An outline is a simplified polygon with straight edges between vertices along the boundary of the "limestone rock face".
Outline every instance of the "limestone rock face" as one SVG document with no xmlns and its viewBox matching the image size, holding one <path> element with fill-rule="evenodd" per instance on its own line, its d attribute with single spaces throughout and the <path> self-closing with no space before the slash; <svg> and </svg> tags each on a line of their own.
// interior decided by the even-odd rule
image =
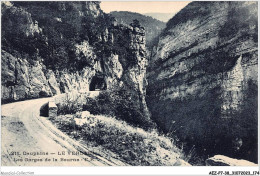
<svg viewBox="0 0 260 176">
<path fill-rule="evenodd" d="M 114 24 L 112 19 L 100 9 L 98 2 L 18 2 L 3 3 L 2 10 L 2 24 L 4 27 L 2 33 L 2 100 L 7 101 L 35 98 L 43 96 L 50 96 L 73 91 L 86 92 L 95 88 L 96 82 L 102 82 L 104 89 L 113 90 L 123 87 L 127 89 L 140 98 L 132 101 L 144 108 L 145 116 L 149 116 L 145 101 L 146 85 L 146 72 L 147 62 L 145 44 L 145 29 L 139 25 L 120 25 Z"/>
<path fill-rule="evenodd" d="M 118 55 L 116 55 L 112 54 L 111 56 L 106 58 L 104 62 L 107 64 L 104 64 L 105 68 L 104 70 L 105 70 L 107 77 L 106 75 L 106 80 L 107 88 L 110 89 L 111 89 L 116 86 L 116 87 L 119 86 L 121 77 L 122 77 L 123 71 L 122 65 L 121 64 L 118 58 Z"/>
<path fill-rule="evenodd" d="M 2 51 L 2 99 L 5 100 L 17 100 L 24 99 L 41 96 L 39 92 L 45 92 L 45 94 L 50 96 L 53 94 L 52 93 L 49 86 L 45 76 L 42 70 L 42 67 L 39 62 L 37 62 L 32 65 L 31 65 L 24 59 L 16 58 L 14 57 L 10 54 L 4 51 Z"/>
<path fill-rule="evenodd" d="M 91 68 L 87 67 L 80 71 L 76 71 L 72 73 L 70 73 L 66 71 L 59 72 L 59 75 L 56 76 L 56 79 L 59 85 L 61 92 L 64 93 L 74 91 L 85 92 L 89 91 L 89 86 L 91 79 L 95 74 L 95 70 Z"/>
<path fill-rule="evenodd" d="M 29 82 L 31 86 L 30 91 L 30 96 L 35 97 L 41 96 L 40 93 L 42 91 L 47 93 L 47 95 L 52 95 L 49 85 L 44 74 L 42 70 L 44 70 L 43 69 L 40 63 L 38 62 L 37 61 L 34 65 L 29 68 Z"/>
<path fill-rule="evenodd" d="M 244 142 L 240 149 L 254 154 L 257 138 L 257 119 L 257 83 L 258 63 L 257 59 L 258 55 L 257 36 L 257 4 L 254 2 L 192 2 L 172 18 L 167 24 L 166 28 L 160 37 L 159 41 L 152 55 L 152 59 L 149 66 L 148 73 L 147 103 L 152 114 L 152 118 L 166 131 L 173 133 L 183 141 L 200 146 L 205 154 L 217 151 L 241 156 L 255 160 L 256 158 L 252 155 L 243 154 L 236 150 L 231 151 L 227 148 L 232 148 L 231 141 L 235 138 L 241 138 Z M 251 142 L 247 139 L 250 135 Z"/>
<path fill-rule="evenodd" d="M 112 51 L 108 55 L 104 54 L 102 62 L 104 63 L 104 67 L 103 72 L 107 85 L 107 89 L 112 89 L 110 90 L 121 88 L 123 87 L 133 94 L 138 98 L 132 101 L 139 106 L 142 112 L 144 118 L 147 123 L 150 115 L 145 101 L 145 99 L 147 82 L 146 77 L 146 68 L 148 64 L 147 56 L 145 46 L 145 32 L 144 28 L 139 25 L 132 24 L 130 25 L 118 25 L 113 25 L 108 28 L 108 40 L 103 40 L 106 41 L 106 45 L 112 45 L 113 47 Z M 111 40 L 111 36 L 113 36 L 113 40 Z"/>
<path fill-rule="evenodd" d="M 60 89 L 55 76 L 54 72 L 52 70 L 48 70 L 46 74 L 45 75 L 52 93 L 54 95 L 60 94 Z"/>
</svg>

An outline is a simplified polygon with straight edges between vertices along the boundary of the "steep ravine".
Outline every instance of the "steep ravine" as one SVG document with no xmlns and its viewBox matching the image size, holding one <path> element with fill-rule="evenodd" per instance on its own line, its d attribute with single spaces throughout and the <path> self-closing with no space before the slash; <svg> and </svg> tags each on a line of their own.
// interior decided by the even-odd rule
<svg viewBox="0 0 260 176">
<path fill-rule="evenodd" d="M 257 162 L 257 78 L 258 68 L 257 22 L 258 18 L 257 13 L 257 2 L 192 2 L 172 18 L 167 24 L 166 28 L 160 37 L 158 44 L 154 48 L 154 52 L 149 65 L 148 73 L 147 103 L 152 115 L 152 118 L 164 132 L 177 137 L 184 146 L 186 152 L 194 150 L 201 156 L 207 157 L 217 154 L 223 154 L 232 157 L 241 158 Z"/>
</svg>

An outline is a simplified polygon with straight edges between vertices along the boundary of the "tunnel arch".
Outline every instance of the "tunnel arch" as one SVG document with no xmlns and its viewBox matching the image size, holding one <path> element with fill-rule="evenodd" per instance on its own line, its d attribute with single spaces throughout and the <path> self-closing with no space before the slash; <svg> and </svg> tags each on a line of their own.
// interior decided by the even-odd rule
<svg viewBox="0 0 260 176">
<path fill-rule="evenodd" d="M 104 76 L 95 75 L 91 80 L 89 87 L 89 91 L 105 90 L 107 89 L 107 87 Z"/>
</svg>

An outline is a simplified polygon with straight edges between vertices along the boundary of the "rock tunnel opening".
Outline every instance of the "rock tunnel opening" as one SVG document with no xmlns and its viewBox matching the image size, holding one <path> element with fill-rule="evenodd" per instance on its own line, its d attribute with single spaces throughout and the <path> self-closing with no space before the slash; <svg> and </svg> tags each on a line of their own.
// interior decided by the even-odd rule
<svg viewBox="0 0 260 176">
<path fill-rule="evenodd" d="M 107 87 L 104 77 L 102 76 L 95 75 L 92 79 L 89 87 L 89 91 L 95 91 L 106 90 L 107 88 Z"/>
</svg>

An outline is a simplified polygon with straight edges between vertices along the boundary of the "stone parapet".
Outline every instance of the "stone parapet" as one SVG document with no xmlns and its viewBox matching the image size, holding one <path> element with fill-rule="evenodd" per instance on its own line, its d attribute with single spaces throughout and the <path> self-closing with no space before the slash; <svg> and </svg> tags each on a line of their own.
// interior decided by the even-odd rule
<svg viewBox="0 0 260 176">
<path fill-rule="evenodd" d="M 49 118 L 56 118 L 57 116 L 57 111 L 58 109 L 56 105 L 53 101 L 50 101 L 48 104 L 48 114 Z"/>
</svg>

